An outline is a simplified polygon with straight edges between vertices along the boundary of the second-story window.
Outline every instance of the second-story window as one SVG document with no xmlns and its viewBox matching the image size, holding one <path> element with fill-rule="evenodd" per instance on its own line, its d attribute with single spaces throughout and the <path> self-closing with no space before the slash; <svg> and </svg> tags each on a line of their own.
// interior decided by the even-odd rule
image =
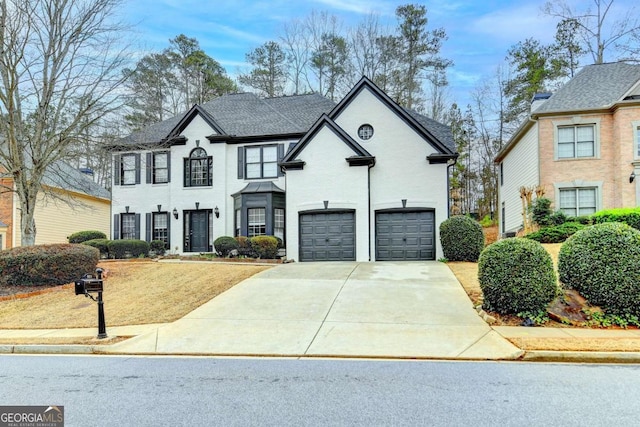
<svg viewBox="0 0 640 427">
<path fill-rule="evenodd" d="M 122 185 L 132 185 L 136 184 L 136 154 L 124 154 L 121 158 L 121 168 L 120 172 L 121 182 Z"/>
<path fill-rule="evenodd" d="M 595 125 L 580 125 L 578 126 L 564 126 L 558 128 L 557 156 L 559 159 L 576 158 L 584 158 L 595 157 Z"/>
<path fill-rule="evenodd" d="M 205 150 L 201 148 L 196 148 L 191 152 L 189 157 L 184 159 L 184 170 L 185 174 L 184 179 L 184 187 L 207 186 L 212 185 L 212 160 L 211 156 L 208 156 Z"/>
<path fill-rule="evenodd" d="M 268 178 L 277 177 L 278 173 L 277 165 L 278 159 L 278 147 L 274 145 L 272 146 L 247 147 L 245 156 L 246 160 L 246 178 Z"/>
<path fill-rule="evenodd" d="M 162 183 L 168 183 L 168 171 L 169 173 L 168 164 L 168 152 L 158 152 L 153 154 L 153 184 Z"/>
</svg>

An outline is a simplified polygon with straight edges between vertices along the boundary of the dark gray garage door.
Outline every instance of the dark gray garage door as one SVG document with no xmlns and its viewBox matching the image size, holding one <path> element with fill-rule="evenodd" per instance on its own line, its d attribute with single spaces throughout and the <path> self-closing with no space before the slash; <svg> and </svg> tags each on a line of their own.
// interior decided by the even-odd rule
<svg viewBox="0 0 640 427">
<path fill-rule="evenodd" d="M 355 260 L 355 237 L 354 214 L 353 210 L 336 212 L 308 213 L 300 215 L 300 261 L 338 261 Z"/>
<path fill-rule="evenodd" d="M 376 260 L 380 261 L 391 260 L 435 260 L 435 216 L 434 211 L 421 211 L 409 212 L 403 211 L 401 212 L 380 212 L 376 214 Z"/>
</svg>

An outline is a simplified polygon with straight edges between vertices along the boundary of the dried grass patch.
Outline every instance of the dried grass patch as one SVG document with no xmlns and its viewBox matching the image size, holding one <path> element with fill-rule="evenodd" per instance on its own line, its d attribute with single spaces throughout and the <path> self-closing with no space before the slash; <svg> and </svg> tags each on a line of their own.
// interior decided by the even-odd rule
<svg viewBox="0 0 640 427">
<path fill-rule="evenodd" d="M 514 345 L 524 350 L 570 351 L 589 351 L 612 352 L 640 352 L 640 339 L 636 338 L 538 338 L 526 337 L 524 338 L 508 338 Z"/>
<path fill-rule="evenodd" d="M 113 326 L 171 322 L 180 318 L 246 278 L 271 267 L 270 266 L 238 265 L 229 265 L 213 263 L 180 263 L 130 262 L 106 262 L 100 266 L 108 270 L 107 278 L 104 283 L 104 307 L 107 328 Z M 61 289 L 61 290 L 18 300 L 0 301 L 0 329 L 35 329 L 97 327 L 97 312 L 96 303 L 83 296 L 75 296 L 73 289 Z"/>
</svg>

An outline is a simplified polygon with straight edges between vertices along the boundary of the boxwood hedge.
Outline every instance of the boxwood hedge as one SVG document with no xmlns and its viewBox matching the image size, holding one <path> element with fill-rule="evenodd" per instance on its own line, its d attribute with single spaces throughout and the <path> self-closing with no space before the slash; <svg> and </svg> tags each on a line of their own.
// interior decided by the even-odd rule
<svg viewBox="0 0 640 427">
<path fill-rule="evenodd" d="M 594 225 L 579 231 L 566 241 L 559 251 L 558 266 L 560 279 L 564 286 L 575 289 L 592 303 L 599 306 L 611 314 L 640 316 L 640 232 L 626 224 L 618 223 L 604 223 Z"/>
<path fill-rule="evenodd" d="M 94 272 L 100 256 L 98 249 L 86 245 L 74 244 L 53 244 L 49 245 L 42 245 L 19 247 L 0 251 L 0 285 L 61 285 L 70 283 L 81 278 L 83 274 Z"/>
<path fill-rule="evenodd" d="M 440 226 L 440 238 L 445 259 L 452 261 L 469 261 L 473 262 L 477 261 L 480 254 L 484 247 L 484 236 L 482 228 L 480 224 L 470 217 L 460 215 L 458 216 L 453 216 L 442 222 Z"/>
<path fill-rule="evenodd" d="M 504 314 L 535 313 L 546 309 L 547 305 L 554 299 L 558 291 L 555 273 L 551 257 L 541 244 L 532 240 L 521 238 L 509 238 L 497 242 L 484 249 L 479 258 L 478 273 L 479 282 L 484 295 L 484 308 Z"/>
</svg>

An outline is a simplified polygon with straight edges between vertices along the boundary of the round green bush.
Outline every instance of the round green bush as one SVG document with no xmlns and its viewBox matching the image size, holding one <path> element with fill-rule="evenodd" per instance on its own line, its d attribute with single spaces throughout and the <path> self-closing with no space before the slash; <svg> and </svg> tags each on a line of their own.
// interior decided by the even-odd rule
<svg viewBox="0 0 640 427">
<path fill-rule="evenodd" d="M 229 256 L 230 252 L 234 250 L 238 250 L 238 243 L 235 238 L 228 236 L 222 236 L 217 238 L 214 242 L 214 246 L 216 251 L 220 256 L 225 257 Z"/>
<path fill-rule="evenodd" d="M 564 286 L 575 289 L 592 303 L 613 314 L 640 316 L 640 232 L 626 224 L 612 222 L 597 224 L 579 231 L 566 241 L 559 251 L 558 266 L 560 279 Z"/>
<path fill-rule="evenodd" d="M 129 256 L 133 258 L 143 257 L 147 257 L 149 252 L 150 246 L 148 242 L 142 240 L 132 239 L 125 240 L 110 240 L 108 243 L 108 251 L 110 256 L 116 259 L 124 259 Z"/>
<path fill-rule="evenodd" d="M 70 236 L 68 238 L 69 243 L 82 243 L 89 240 L 100 239 L 105 239 L 107 238 L 106 234 L 100 231 L 94 230 L 89 230 L 85 231 L 82 231 L 74 233 Z"/>
<path fill-rule="evenodd" d="M 558 290 L 556 282 L 556 277 L 551 257 L 541 244 L 532 240 L 521 238 L 509 238 L 497 242 L 487 247 L 480 255 L 478 269 L 478 277 L 484 296 L 484 307 L 489 310 L 504 314 L 535 313 L 546 309 L 547 305 L 555 298 Z"/>
<path fill-rule="evenodd" d="M 255 236 L 250 239 L 251 246 L 254 252 L 258 258 L 265 259 L 276 259 L 278 252 L 278 242 L 276 237 L 272 236 Z"/>
<path fill-rule="evenodd" d="M 165 246 L 165 242 L 161 240 L 153 240 L 149 243 L 150 247 L 150 250 L 155 252 L 156 255 L 161 256 L 165 254 L 166 250 Z"/>
<path fill-rule="evenodd" d="M 94 272 L 100 256 L 98 249 L 86 245 L 76 244 L 53 244 L 49 245 L 42 245 L 19 247 L 0 251 L 0 285 L 61 285 L 73 282 L 79 279 L 85 274 Z"/>
<path fill-rule="evenodd" d="M 452 261 L 465 261 L 476 262 L 480 254 L 484 247 L 484 236 L 482 228 L 478 222 L 467 216 L 453 216 L 443 222 L 440 226 L 440 238 L 445 259 Z"/>
<path fill-rule="evenodd" d="M 94 239 L 82 242 L 82 244 L 90 246 L 96 248 L 100 251 L 101 256 L 108 258 L 109 254 L 108 249 L 108 245 L 110 241 L 109 239 L 105 239 L 101 238 L 99 239 Z"/>
</svg>

